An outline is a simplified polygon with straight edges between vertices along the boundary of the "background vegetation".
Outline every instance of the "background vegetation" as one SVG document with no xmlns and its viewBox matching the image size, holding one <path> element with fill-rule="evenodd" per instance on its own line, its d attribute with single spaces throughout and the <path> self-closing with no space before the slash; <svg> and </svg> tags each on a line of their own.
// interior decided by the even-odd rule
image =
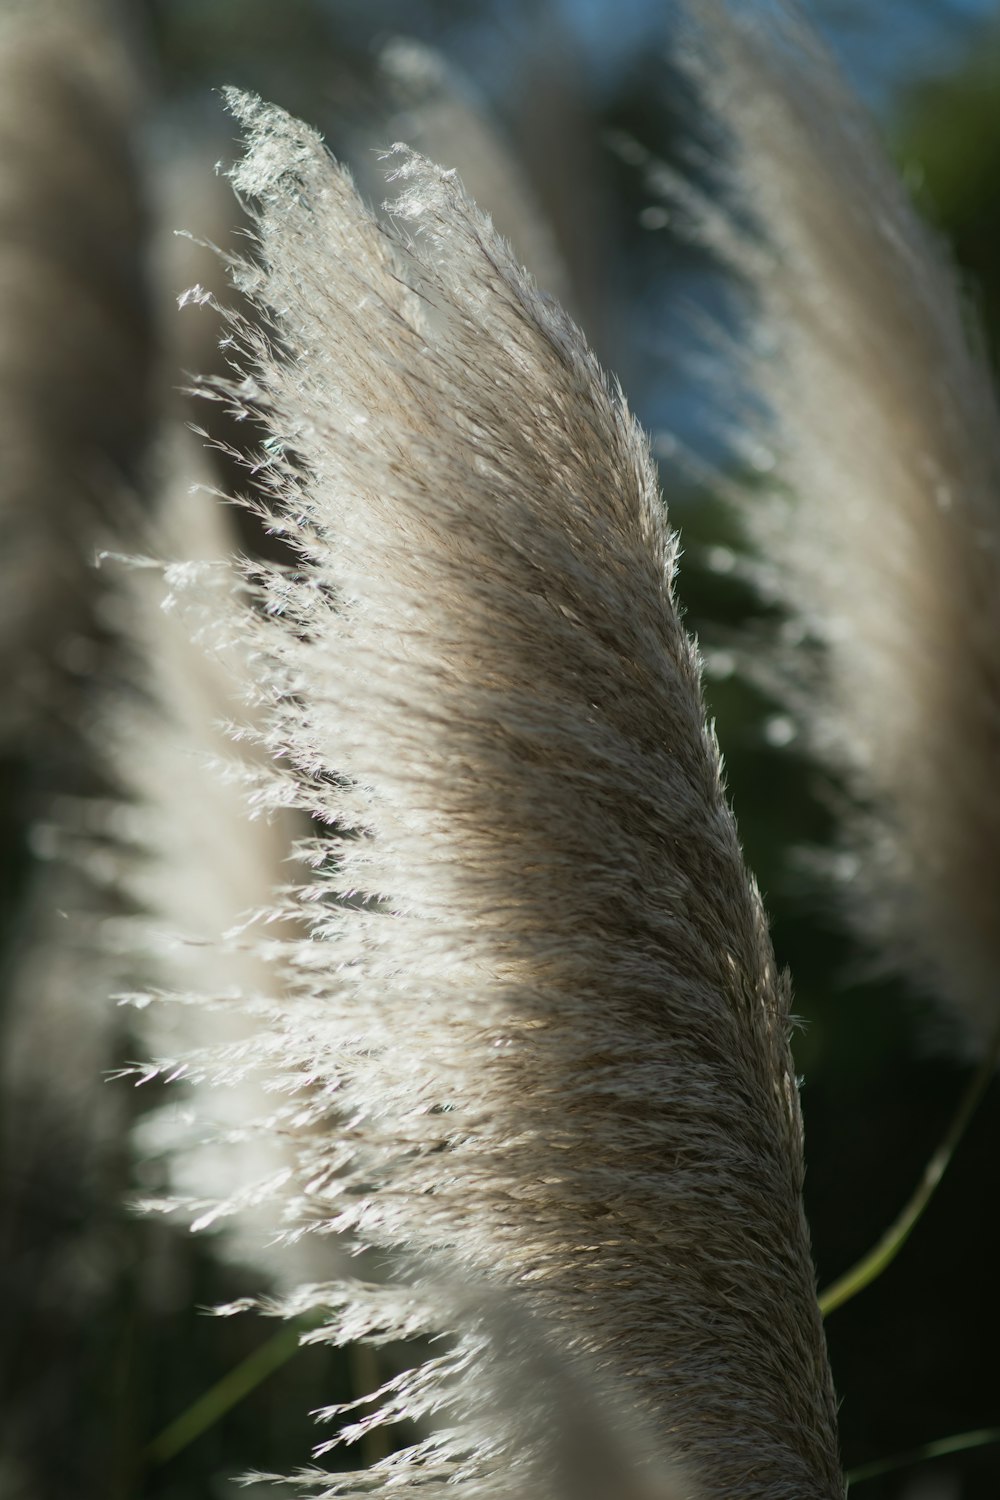
<svg viewBox="0 0 1000 1500">
<path fill-rule="evenodd" d="M 730 634 L 753 623 L 757 607 L 731 575 L 732 523 L 678 450 L 714 451 L 712 389 L 699 364 L 689 306 L 730 316 L 714 271 L 666 225 L 634 165 L 633 139 L 664 159 L 684 157 L 700 134 L 691 97 L 665 58 L 669 16 L 647 3 L 498 4 L 334 0 L 154 0 L 145 22 L 155 90 L 144 147 L 152 171 L 199 116 L 218 129 L 210 89 L 231 82 L 254 88 L 325 128 L 335 149 L 355 149 L 351 121 L 377 112 L 373 49 L 398 30 L 433 42 L 466 73 L 501 122 L 550 214 L 574 272 L 583 322 L 660 443 L 667 500 L 686 540 L 681 590 L 689 621 L 718 665 Z M 73 1295 L 72 1272 L 41 1243 L 30 1274 L 54 1279 L 49 1322 L 20 1327 L 15 1304 L 5 1339 L 4 1391 L 34 1391 L 38 1450 L 47 1450 L 49 1496 L 209 1500 L 249 1468 L 286 1472 L 302 1463 L 317 1435 L 307 1411 L 349 1395 L 359 1379 L 350 1359 L 321 1349 L 296 1353 L 174 1457 L 155 1457 L 148 1446 L 182 1410 L 261 1347 L 271 1331 L 250 1317 L 216 1321 L 194 1311 L 256 1289 L 256 1278 L 216 1259 L 209 1235 L 195 1241 L 161 1221 L 135 1219 L 121 1206 L 136 1172 L 124 1142 L 95 1168 L 50 1172 L 44 1192 L 61 1187 L 52 1240 L 101 1223 L 100 1251 L 114 1265 L 84 1326 L 66 1326 L 62 1300 Z M 833 793 L 776 730 L 766 701 L 725 671 L 709 687 L 749 861 L 767 896 L 780 960 L 791 968 L 803 1027 L 797 1043 L 807 1130 L 807 1203 L 822 1286 L 869 1248 L 904 1201 L 943 1131 L 969 1072 L 961 1057 L 940 1047 L 941 1028 L 929 1003 L 876 976 L 838 930 L 795 851 L 828 840 Z M 1000 1218 L 994 1211 L 1000 1094 L 992 1091 L 930 1210 L 890 1273 L 828 1321 L 848 1469 L 947 1435 L 1000 1424 L 1000 1300 L 996 1295 Z M 833 43 L 880 116 L 889 144 L 923 208 L 950 241 L 995 357 L 1000 348 L 1000 27 L 992 7 L 900 0 L 895 5 L 816 5 Z M 31 834 L 32 774 L 15 756 L 5 762 L 0 818 L 0 938 L 12 949 L 37 853 Z M 1000 1445 L 868 1480 L 864 1496 L 984 1500 L 1000 1491 Z M 76 1065 L 53 1038 L 53 1069 Z"/>
</svg>

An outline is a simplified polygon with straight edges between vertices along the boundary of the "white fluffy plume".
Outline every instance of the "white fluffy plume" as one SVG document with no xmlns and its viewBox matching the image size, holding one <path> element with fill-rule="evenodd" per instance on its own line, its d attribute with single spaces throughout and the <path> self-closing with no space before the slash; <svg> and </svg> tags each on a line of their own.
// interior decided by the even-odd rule
<svg viewBox="0 0 1000 1500">
<path fill-rule="evenodd" d="M 539 1319 L 557 1368 L 581 1358 L 614 1405 L 651 1437 L 653 1457 L 680 1456 L 706 1496 L 829 1497 L 840 1493 L 833 1403 L 802 1210 L 800 1119 L 788 1045 L 788 1001 L 722 788 L 718 751 L 705 723 L 696 657 L 671 593 L 675 553 L 645 440 L 573 325 L 529 281 L 453 177 L 398 147 L 393 156 L 404 189 L 386 226 L 367 211 L 316 135 L 276 110 L 234 95 L 250 144 L 234 184 L 257 208 L 257 261 L 237 278 L 273 333 L 235 324 L 243 371 L 228 394 L 268 419 L 273 435 L 258 469 L 273 521 L 300 554 L 300 567 L 265 573 L 266 609 L 249 618 L 254 684 L 278 772 L 271 797 L 294 803 L 334 831 L 312 846 L 316 877 L 297 899 L 311 938 L 288 946 L 285 1013 L 261 1038 L 308 1115 L 339 1120 L 302 1152 L 302 1210 L 381 1253 L 393 1279 L 302 1289 L 288 1309 L 329 1311 L 322 1338 L 387 1340 L 447 1330 L 454 1338 L 382 1391 L 382 1420 L 435 1415 L 432 1436 L 353 1480 L 327 1475 L 330 1492 L 460 1483 L 467 1495 L 558 1494 L 543 1380 L 531 1442 L 495 1390 L 516 1388 L 517 1341 L 490 1336 L 492 1298 L 509 1299 L 515 1321 Z"/>
<path fill-rule="evenodd" d="M 839 863 L 850 913 L 889 963 L 949 1002 L 981 1043 L 998 1024 L 1000 842 L 1000 417 L 989 373 L 952 272 L 824 51 L 784 6 L 744 9 L 711 1 L 690 8 L 707 35 L 697 68 L 706 97 L 731 136 L 731 189 L 747 231 L 713 211 L 704 231 L 749 285 L 759 324 L 746 356 L 748 383 L 774 417 L 768 483 L 749 486 L 742 503 L 768 589 L 790 609 L 789 649 L 779 663 L 792 706 L 822 759 L 845 779 L 854 803 L 844 820 L 845 857 Z"/>
<path fill-rule="evenodd" d="M 293 934 L 270 912 L 277 892 L 303 872 L 293 864 L 293 847 L 302 829 L 291 813 L 249 818 L 246 788 L 261 777 L 259 750 L 233 738 L 247 711 L 237 695 L 242 674 L 236 630 L 227 627 L 234 532 L 232 513 L 210 493 L 211 472 L 188 434 L 177 434 L 172 445 L 172 477 L 161 498 L 154 544 L 165 557 L 185 560 L 156 570 L 128 570 L 120 578 L 119 615 L 131 641 L 140 679 L 106 717 L 104 742 L 127 803 L 118 816 L 131 835 L 121 854 L 121 878 L 136 909 L 109 926 L 108 945 L 119 952 L 119 989 L 143 985 L 159 990 L 176 1003 L 144 1006 L 132 1026 L 153 1061 L 136 1070 L 144 1080 L 158 1073 L 182 1085 L 168 1092 L 166 1105 L 144 1116 L 135 1135 L 140 1155 L 166 1158 L 172 1195 L 162 1206 L 180 1205 L 199 1223 L 225 1226 L 222 1246 L 232 1258 L 254 1263 L 281 1286 L 329 1272 L 332 1256 L 273 1244 L 282 1226 L 271 1202 L 288 1184 L 294 1147 L 285 1108 L 260 1085 L 271 1078 L 266 1059 L 252 1043 L 262 1010 L 273 1019 L 281 988 L 269 955 Z M 205 596 L 200 640 L 191 639 L 196 623 L 175 601 L 194 581 Z"/>
</svg>

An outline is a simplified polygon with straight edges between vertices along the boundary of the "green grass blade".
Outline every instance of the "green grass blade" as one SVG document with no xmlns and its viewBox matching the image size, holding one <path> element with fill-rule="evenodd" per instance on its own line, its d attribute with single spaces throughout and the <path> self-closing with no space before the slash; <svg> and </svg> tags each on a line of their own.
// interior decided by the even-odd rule
<svg viewBox="0 0 1000 1500">
<path fill-rule="evenodd" d="M 963 1135 L 994 1074 L 1000 1054 L 1000 1030 L 998 1030 L 979 1067 L 969 1082 L 942 1141 L 928 1162 L 915 1192 L 888 1230 L 865 1256 L 819 1295 L 820 1312 L 825 1317 L 851 1299 L 877 1279 L 895 1259 L 927 1207 L 942 1178 Z"/>
<path fill-rule="evenodd" d="M 955 1453 L 962 1452 L 1000 1442 L 1000 1428 L 977 1430 L 934 1441 L 917 1448 L 855 1468 L 845 1475 L 849 1487 L 918 1463 Z"/>
<path fill-rule="evenodd" d="M 231 1370 L 193 1403 L 153 1439 L 146 1449 L 146 1460 L 153 1465 L 163 1464 L 187 1447 L 255 1389 L 263 1380 L 291 1358 L 298 1348 L 303 1325 L 281 1327 L 275 1334 Z"/>
</svg>

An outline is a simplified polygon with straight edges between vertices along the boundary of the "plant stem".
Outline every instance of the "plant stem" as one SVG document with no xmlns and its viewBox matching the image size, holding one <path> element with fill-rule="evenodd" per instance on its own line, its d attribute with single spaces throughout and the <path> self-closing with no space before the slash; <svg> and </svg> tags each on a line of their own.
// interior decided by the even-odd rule
<svg viewBox="0 0 1000 1500">
<path fill-rule="evenodd" d="M 915 1449 L 858 1467 L 848 1472 L 846 1478 L 849 1487 L 923 1461 L 1000 1442 L 1000 1427 L 973 1431 L 934 1441 Z"/>
<path fill-rule="evenodd" d="M 963 1135 L 994 1074 L 1000 1054 L 1000 1029 L 998 1029 L 979 1067 L 969 1082 L 943 1139 L 927 1164 L 914 1194 L 890 1227 L 867 1254 L 819 1295 L 819 1307 L 824 1317 L 846 1303 L 877 1279 L 894 1260 L 922 1215 L 940 1182 Z"/>
<path fill-rule="evenodd" d="M 231 1370 L 193 1403 L 153 1439 L 146 1450 L 147 1461 L 154 1465 L 162 1464 L 184 1449 L 255 1389 L 268 1375 L 285 1363 L 298 1348 L 302 1328 L 294 1325 L 280 1328 L 275 1334 Z"/>
</svg>

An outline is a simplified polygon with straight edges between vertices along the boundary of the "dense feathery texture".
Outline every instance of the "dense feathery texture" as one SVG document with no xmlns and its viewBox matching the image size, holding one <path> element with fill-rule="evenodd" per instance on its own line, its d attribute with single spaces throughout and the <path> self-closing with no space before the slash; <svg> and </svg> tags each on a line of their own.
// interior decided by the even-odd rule
<svg viewBox="0 0 1000 1500">
<path fill-rule="evenodd" d="M 494 1294 L 512 1295 L 520 1317 L 541 1318 L 560 1360 L 581 1359 L 661 1452 L 690 1464 L 703 1494 L 786 1497 L 839 1495 L 834 1408 L 801 1203 L 800 1119 L 788 1045 L 788 998 L 723 793 L 718 752 L 705 722 L 696 657 L 671 593 L 675 551 L 644 437 L 570 321 L 530 283 L 453 177 L 399 147 L 392 155 L 402 189 L 387 226 L 367 211 L 316 135 L 273 108 L 233 96 L 250 141 L 234 185 L 256 208 L 257 259 L 237 279 L 272 331 L 235 324 L 243 371 L 227 394 L 271 425 L 257 477 L 301 565 L 264 571 L 265 609 L 249 617 L 255 696 L 269 718 L 264 737 L 280 771 L 265 799 L 295 803 L 333 831 L 311 847 L 316 877 L 297 899 L 311 939 L 289 946 L 284 1020 L 265 1035 L 306 1116 L 336 1110 L 339 1124 L 304 1152 L 301 1212 L 388 1256 L 390 1282 L 302 1290 L 289 1309 L 332 1310 L 322 1337 L 390 1339 L 450 1329 L 457 1341 L 393 1381 L 383 1394 L 386 1417 L 436 1415 L 431 1437 L 356 1481 L 365 1490 L 466 1477 L 468 1494 L 543 1493 L 539 1450 L 504 1428 L 490 1393 L 483 1308 Z"/>
<path fill-rule="evenodd" d="M 949 1004 L 980 1046 L 997 1028 L 1000 801 L 996 786 L 1000 733 L 1000 419 L 991 379 L 955 277 L 830 60 L 790 10 L 774 6 L 770 21 L 713 1 L 691 9 L 703 34 L 694 65 L 709 106 L 727 131 L 731 217 L 716 206 L 700 214 L 706 236 L 749 287 L 757 326 L 742 348 L 746 385 L 771 413 L 774 431 L 763 437 L 758 412 L 749 418 L 752 478 L 740 500 L 765 590 L 789 611 L 775 673 L 815 752 L 846 784 L 842 856 L 833 866 L 847 909 L 885 962 Z"/>
<path fill-rule="evenodd" d="M 233 268 L 242 301 L 216 364 L 197 337 L 153 340 L 145 280 L 174 274 L 148 247 L 136 161 L 138 76 L 123 38 L 132 9 L 113 0 L 0 0 L 0 765 L 15 887 L 0 1001 L 0 1261 L 9 1304 L 0 1339 L 0 1495 L 125 1492 L 134 1477 L 112 1473 L 136 1298 L 181 1297 L 173 1252 L 135 1272 L 123 1211 L 136 1094 L 102 1085 L 135 1037 L 174 1105 L 135 1126 L 145 1198 L 211 1227 L 315 1342 L 377 1346 L 370 1396 L 321 1412 L 324 1436 L 392 1454 L 355 1475 L 317 1467 L 301 1480 L 328 1495 L 435 1493 L 514 1500 L 816 1500 L 841 1494 L 831 1387 L 801 1204 L 802 1134 L 788 1042 L 789 998 L 739 846 L 673 585 L 676 551 L 643 435 L 552 293 L 595 318 L 581 270 L 599 239 L 563 152 L 547 149 L 577 205 L 560 253 L 495 131 L 448 69 L 417 47 L 395 43 L 383 60 L 398 127 L 491 195 L 510 250 L 451 173 L 398 146 L 390 153 L 400 195 L 372 213 L 311 131 L 253 99 L 234 97 L 250 146 L 233 179 L 253 218 L 256 257 Z M 762 590 L 789 611 L 776 654 L 755 662 L 846 791 L 838 876 L 848 907 L 885 961 L 950 1001 L 978 1046 L 995 1030 L 998 673 L 997 407 L 952 278 L 831 67 L 787 7 L 690 0 L 691 66 L 731 154 L 718 172 L 728 203 L 671 181 L 707 241 L 748 286 L 760 324 L 740 355 L 750 484 L 738 483 Z M 205 462 L 171 432 L 180 404 L 158 389 L 162 510 L 137 525 L 150 437 L 149 393 L 201 368 L 234 422 L 207 419 L 233 471 L 266 430 L 239 531 L 213 496 L 187 492 Z M 229 218 L 176 161 L 174 221 L 233 249 Z M 572 70 L 551 31 L 516 126 L 529 137 Z M 90 567 L 99 546 L 183 559 L 132 571 Z M 126 991 L 145 1008 L 138 1019 L 107 1004 Z"/>
</svg>

